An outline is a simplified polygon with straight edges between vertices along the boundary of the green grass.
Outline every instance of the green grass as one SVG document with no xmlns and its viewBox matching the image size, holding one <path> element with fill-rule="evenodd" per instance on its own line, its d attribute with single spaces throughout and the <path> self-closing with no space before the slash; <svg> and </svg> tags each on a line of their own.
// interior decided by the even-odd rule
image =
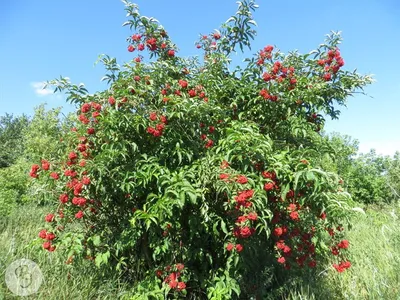
<svg viewBox="0 0 400 300">
<path fill-rule="evenodd" d="M 289 299 L 352 299 L 356 300 L 365 299 L 374 299 L 391 300 L 400 299 L 400 208 L 398 204 L 379 208 L 375 207 L 366 208 L 366 215 L 358 214 L 352 217 L 352 221 L 353 227 L 348 233 L 347 237 L 351 244 L 348 253 L 349 260 L 352 262 L 352 267 L 343 273 L 338 273 L 332 269 L 317 278 L 313 282 L 298 284 L 294 290 L 289 291 Z"/>
<path fill-rule="evenodd" d="M 49 300 L 74 299 L 110 299 L 121 298 L 125 295 L 129 298 L 127 294 L 128 289 L 121 284 L 119 280 L 111 275 L 106 279 L 99 277 L 95 266 L 89 261 L 77 264 L 73 269 L 71 265 L 65 264 L 65 258 L 64 253 L 42 251 L 39 246 L 30 246 L 32 240 L 36 238 L 43 222 L 43 217 L 48 211 L 44 208 L 37 208 L 30 206 L 25 206 L 16 211 L 8 217 L 0 219 L 0 299 L 22 299 L 12 294 L 8 289 L 5 283 L 5 268 L 14 261 L 21 258 L 31 259 L 39 265 L 44 276 L 44 280 L 37 294 L 30 296 L 24 297 L 24 299 L 45 299 Z"/>
<path fill-rule="evenodd" d="M 391 206 L 368 208 L 365 215 L 359 213 L 352 217 L 353 228 L 349 231 L 347 237 L 350 241 L 351 245 L 348 252 L 349 259 L 352 263 L 352 267 L 343 273 L 338 273 L 328 266 L 326 271 L 315 278 L 305 277 L 296 280 L 281 289 L 281 294 L 286 295 L 275 299 L 358 299 L 400 299 L 400 206 L 396 204 Z M 24 206 L 8 217 L 0 219 L 0 299 L 20 299 L 7 290 L 4 280 L 5 268 L 14 261 L 21 258 L 27 258 L 36 262 L 42 270 L 45 280 L 37 294 L 25 298 L 28 299 L 45 299 L 49 300 L 70 299 L 129 299 L 129 288 L 123 284 L 117 277 L 110 274 L 105 277 L 99 276 L 96 267 L 90 262 L 79 263 L 73 268 L 65 263 L 64 253 L 48 253 L 40 250 L 40 246 L 30 246 L 31 241 L 36 238 L 38 232 L 43 224 L 43 217 L 47 212 L 47 208 L 38 208 L 30 206 Z"/>
</svg>

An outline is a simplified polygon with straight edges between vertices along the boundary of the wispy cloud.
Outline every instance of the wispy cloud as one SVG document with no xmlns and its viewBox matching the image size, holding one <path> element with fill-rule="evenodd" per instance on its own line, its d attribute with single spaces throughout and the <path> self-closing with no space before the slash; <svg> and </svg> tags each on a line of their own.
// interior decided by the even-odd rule
<svg viewBox="0 0 400 300">
<path fill-rule="evenodd" d="M 31 86 L 34 90 L 35 94 L 41 96 L 47 96 L 53 94 L 53 91 L 49 89 L 43 89 L 43 88 L 45 84 L 44 82 L 31 82 Z"/>
</svg>

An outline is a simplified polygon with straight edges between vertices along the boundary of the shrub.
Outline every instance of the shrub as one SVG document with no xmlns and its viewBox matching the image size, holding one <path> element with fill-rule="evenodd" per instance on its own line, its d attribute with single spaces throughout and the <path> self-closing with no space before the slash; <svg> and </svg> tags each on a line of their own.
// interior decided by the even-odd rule
<svg viewBox="0 0 400 300">
<path fill-rule="evenodd" d="M 321 153 L 327 153 L 323 159 L 322 165 L 323 165 L 325 169 L 336 173 L 347 180 L 351 178 L 348 176 L 356 158 L 359 148 L 359 142 L 347 135 L 342 135 L 336 132 L 328 134 L 324 134 L 325 139 L 325 143 L 322 143 Z"/>
<path fill-rule="evenodd" d="M 43 156 L 54 160 L 59 158 L 57 153 L 59 149 L 58 145 L 67 124 L 71 126 L 72 123 L 68 120 L 68 116 L 64 119 L 61 118 L 61 108 L 57 108 L 49 110 L 46 110 L 44 104 L 43 104 L 35 108 L 33 116 L 29 124 L 23 131 L 24 141 L 24 155 L 30 162 L 39 161 Z"/>
<path fill-rule="evenodd" d="M 14 208 L 29 201 L 29 197 L 27 195 L 27 189 L 28 179 L 26 174 L 29 169 L 29 163 L 25 162 L 22 160 L 18 160 L 16 163 L 9 167 L 0 169 L 0 216 L 5 216 L 11 213 Z"/>
<path fill-rule="evenodd" d="M 388 162 L 387 174 L 388 178 L 387 184 L 392 193 L 394 197 L 394 199 L 399 200 L 400 198 L 400 152 L 397 151 L 393 157 L 393 159 Z"/>
<path fill-rule="evenodd" d="M 388 185 L 387 165 L 391 158 L 378 155 L 373 149 L 368 153 L 359 155 L 354 161 L 347 175 L 348 179 L 347 184 L 349 192 L 351 193 L 355 200 L 368 204 L 387 202 L 391 202 L 394 195 Z"/>
<path fill-rule="evenodd" d="M 0 168 L 8 167 L 12 165 L 15 161 L 19 159 L 23 153 L 23 130 L 29 123 L 28 117 L 24 115 L 16 117 L 7 113 L 5 116 L 0 116 Z"/>
<path fill-rule="evenodd" d="M 322 164 L 326 170 L 337 172 L 344 182 L 344 185 L 350 193 L 355 201 L 367 204 L 390 203 L 399 198 L 399 189 L 398 154 L 393 157 L 379 155 L 372 149 L 369 153 L 363 154 L 357 154 L 358 150 L 358 141 L 347 136 L 335 133 L 326 136 L 326 143 L 322 145 L 321 153 L 326 152 L 327 154 L 322 159 Z"/>
<path fill-rule="evenodd" d="M 61 115 L 61 108 L 46 110 L 44 103 L 34 109 L 34 114 L 27 127 L 23 129 L 23 138 L 24 142 L 23 147 L 23 156 L 26 161 L 32 162 L 41 162 L 41 158 L 45 157 L 49 160 L 54 161 L 60 160 L 64 150 L 61 143 L 64 135 L 74 123 L 70 115 L 63 117 Z M 52 188 L 46 184 L 39 186 L 27 186 L 29 198 L 36 203 L 43 204 L 53 200 L 55 195 L 49 194 L 48 190 Z"/>
<path fill-rule="evenodd" d="M 317 50 L 305 55 L 293 52 L 286 55 L 268 45 L 247 61 L 246 68 L 229 71 L 229 57 L 237 47 L 249 46 L 254 33 L 251 12 L 257 7 L 253 1 L 240 1 L 237 15 L 228 20 L 219 31 L 200 37 L 197 47 L 204 51 L 204 61 L 180 58 L 176 47 L 163 27 L 154 19 L 141 16 L 136 5 L 124 2 L 130 19 L 124 24 L 137 31 L 129 39 L 128 51 L 135 53 L 146 50 L 150 53 L 149 64 L 143 63 L 144 57 L 140 54 L 120 69 L 115 59 L 105 56 L 101 59 L 109 73 L 103 78 L 110 83 L 110 89 L 90 95 L 83 86 L 71 84 L 66 78 L 50 81 L 55 88 L 67 92 L 68 100 L 77 105 L 77 124 L 61 141 L 64 152 L 62 161 L 45 158 L 32 167 L 30 175 L 41 184 L 45 184 L 58 206 L 44 217 L 45 227 L 39 234 L 47 251 L 66 251 L 69 263 L 80 258 L 90 259 L 104 269 L 119 269 L 134 282 L 138 300 L 147 297 L 179 297 L 186 294 L 217 299 L 266 295 L 270 287 L 265 282 L 272 283 L 271 276 L 280 280 L 288 274 L 316 268 L 323 258 L 334 255 L 333 268 L 342 273 L 351 265 L 346 259 L 347 241 L 343 239 L 343 226 L 350 210 L 350 199 L 340 184 L 338 175 L 320 169 L 321 154 L 317 150 L 323 139 L 319 133 L 324 124 L 322 112 L 337 118 L 336 104 L 343 105 L 347 97 L 370 81 L 370 77 L 343 70 L 344 61 L 339 52 L 340 35 L 333 32 Z"/>
</svg>

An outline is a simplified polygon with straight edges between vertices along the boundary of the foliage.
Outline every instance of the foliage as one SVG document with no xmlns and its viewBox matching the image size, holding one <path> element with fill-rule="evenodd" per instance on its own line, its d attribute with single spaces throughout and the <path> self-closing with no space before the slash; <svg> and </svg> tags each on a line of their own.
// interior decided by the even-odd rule
<svg viewBox="0 0 400 300">
<path fill-rule="evenodd" d="M 397 299 L 400 292 L 400 288 L 398 271 L 400 267 L 400 226 L 399 218 L 400 210 L 398 204 L 380 206 L 368 206 L 365 214 L 354 215 L 352 219 L 353 227 L 348 233 L 349 239 L 353 241 L 352 246 L 349 250 L 348 256 L 354 263 L 352 268 L 344 274 L 328 274 L 321 274 L 316 279 L 308 281 L 297 281 L 297 284 L 286 290 L 286 295 L 280 299 L 347 299 Z"/>
<path fill-rule="evenodd" d="M 360 202 L 368 203 L 391 202 L 394 195 L 387 184 L 388 180 L 387 173 L 387 165 L 391 158 L 378 155 L 373 149 L 368 153 L 359 155 L 354 161 L 347 175 L 349 179 L 347 183 L 348 189 L 352 194 L 354 198 Z"/>
<path fill-rule="evenodd" d="M 333 259 L 333 268 L 342 273 L 351 266 L 345 257 L 349 242 L 343 239 L 343 227 L 349 216 L 352 204 L 348 195 L 342 188 L 337 174 L 323 170 L 320 150 L 324 140 L 319 133 L 325 124 L 322 113 L 337 119 L 339 112 L 335 107 L 346 104 L 346 98 L 372 81 L 370 77 L 343 70 L 344 61 L 338 48 L 341 39 L 338 33 L 332 33 L 318 49 L 305 55 L 294 52 L 285 55 L 268 45 L 247 61 L 247 67 L 229 71 L 229 56 L 237 47 L 249 46 L 254 33 L 254 22 L 250 13 L 257 7 L 253 1 L 240 1 L 237 14 L 212 34 L 201 36 L 197 48 L 204 50 L 204 62 L 194 58 L 184 59 L 177 56 L 177 49 L 165 30 L 155 19 L 141 16 L 136 5 L 124 1 L 130 19 L 125 24 L 136 31 L 129 39 L 128 52 L 149 50 L 151 60 L 146 65 L 141 54 L 120 68 L 115 59 L 105 55 L 101 59 L 108 72 L 103 79 L 109 81 L 110 89 L 90 95 L 82 85 L 77 86 L 62 78 L 48 82 L 58 90 L 65 90 L 69 101 L 77 105 L 77 124 L 60 141 L 61 162 L 48 152 L 33 165 L 30 174 L 55 202 L 55 209 L 45 216 L 46 226 L 39 234 L 47 251 L 64 251 L 71 262 L 84 258 L 91 260 L 104 272 L 119 270 L 134 283 L 136 294 L 141 298 L 207 297 L 213 299 L 246 298 L 265 295 L 277 284 L 282 284 L 289 275 L 320 268 L 325 258 Z"/>
<path fill-rule="evenodd" d="M 363 154 L 357 154 L 358 150 L 358 141 L 352 139 L 348 136 L 344 136 L 336 133 L 330 135 L 326 136 L 326 142 L 325 146 L 330 154 L 325 156 L 322 161 L 322 165 L 328 170 L 337 172 L 344 182 L 344 185 L 355 201 L 368 204 L 385 202 L 388 203 L 399 199 L 400 183 L 399 155 L 397 154 L 393 157 L 379 155 L 372 149 L 369 153 Z"/>
<path fill-rule="evenodd" d="M 350 179 L 348 175 L 356 158 L 359 148 L 359 144 L 358 140 L 353 139 L 347 135 L 342 135 L 336 132 L 325 135 L 325 142 L 324 146 L 330 150 L 323 150 L 321 151 L 331 154 L 324 156 L 322 164 L 326 169 L 339 174 L 341 176 L 347 179 Z"/>
<path fill-rule="evenodd" d="M 0 169 L 0 216 L 5 216 L 12 212 L 13 209 L 22 204 L 26 203 L 30 199 L 27 195 L 27 190 L 28 180 L 27 173 L 29 169 L 30 164 L 20 159 L 16 163 L 9 167 Z"/>
<path fill-rule="evenodd" d="M 400 279 L 398 272 L 400 265 L 400 207 L 393 205 L 382 207 L 367 207 L 365 215 L 361 214 L 353 215 L 351 219 L 353 226 L 348 234 L 352 244 L 348 254 L 353 266 L 346 273 L 335 275 L 335 271 L 329 269 L 329 265 L 324 265 L 325 270 L 316 274 L 304 274 L 300 277 L 286 281 L 284 286 L 276 287 L 265 299 L 299 300 L 304 299 L 348 299 L 352 300 L 365 299 L 396 299 L 400 292 Z M 129 299 L 132 294 L 131 289 L 128 284 L 122 284 L 121 279 L 114 273 L 108 273 L 106 277 L 100 277 L 92 261 L 75 261 L 74 265 L 66 264 L 63 252 L 57 252 L 51 253 L 39 251 L 30 247 L 32 238 L 40 228 L 41 217 L 52 207 L 39 207 L 29 204 L 14 211 L 12 215 L 5 218 L 0 218 L 0 277 L 4 278 L 5 269 L 10 263 L 22 257 L 30 259 L 36 262 L 42 270 L 45 279 L 37 294 L 33 295 L 34 299 L 45 299 L 49 300 L 66 299 Z M 0 298 L 10 299 L 14 296 L 9 292 L 3 279 L 0 283 Z M 144 286 L 134 297 L 138 299 L 146 299 L 141 295 L 151 293 L 151 289 Z"/>
<path fill-rule="evenodd" d="M 61 138 L 63 130 L 72 123 L 67 120 L 61 120 L 59 116 L 60 109 L 46 111 L 44 105 L 35 108 L 35 113 L 32 119 L 24 115 L 17 117 L 7 114 L 1 118 L 0 139 L 2 150 L 0 160 L 2 167 L 0 170 L 0 215 L 5 216 L 12 212 L 12 210 L 20 205 L 30 201 L 41 202 L 46 198 L 47 192 L 45 186 L 31 188 L 27 176 L 31 163 L 39 159 L 44 155 L 58 160 L 57 152 L 59 143 L 57 141 Z"/>
<path fill-rule="evenodd" d="M 46 110 L 45 105 L 43 104 L 34 109 L 34 114 L 28 126 L 23 130 L 24 142 L 24 157 L 26 161 L 33 162 L 40 161 L 42 157 L 45 157 L 52 160 L 60 160 L 63 153 L 62 144 L 61 143 L 64 135 L 75 122 L 72 118 L 72 114 L 62 117 L 61 108 L 57 108 Z M 40 186 L 28 184 L 27 191 L 29 198 L 37 203 L 44 203 L 53 200 L 52 195 L 48 193 L 49 186 L 45 184 Z M 29 169 L 25 172 L 29 174 Z"/>
<path fill-rule="evenodd" d="M 29 122 L 28 118 L 24 115 L 16 117 L 7 113 L 5 116 L 0 116 L 0 168 L 8 167 L 12 165 L 15 161 L 21 157 L 23 153 L 23 129 L 27 126 Z"/>
<path fill-rule="evenodd" d="M 400 199 L 400 152 L 397 151 L 394 156 L 393 159 L 388 161 L 387 174 L 388 179 L 387 182 L 386 182 L 394 197 L 398 200 Z"/>
<path fill-rule="evenodd" d="M 28 126 L 23 131 L 25 141 L 24 154 L 28 161 L 38 161 L 43 157 L 47 157 L 53 159 L 57 159 L 58 144 L 62 137 L 63 127 L 65 131 L 66 126 L 71 126 L 71 121 L 69 121 L 67 117 L 63 120 L 60 115 L 61 113 L 61 108 L 50 109 L 46 111 L 44 103 L 34 109 L 34 114 Z"/>
<path fill-rule="evenodd" d="M 46 253 L 33 248 L 32 236 L 37 234 L 42 216 L 49 207 L 39 207 L 33 203 L 27 203 L 12 212 L 9 216 L 0 218 L 0 276 L 2 279 L 0 282 L 0 299 L 17 299 L 18 297 L 9 290 L 4 279 L 7 266 L 19 259 L 23 258 L 32 260 L 39 266 L 43 275 L 44 279 L 37 293 L 26 298 L 41 300 L 45 299 L 49 300 L 66 299 L 129 299 L 129 286 L 123 284 L 117 274 L 109 274 L 105 277 L 99 276 L 93 263 L 89 261 L 83 261 L 82 264 L 77 264 L 75 269 L 70 265 L 65 263 L 65 259 L 62 253 Z"/>
</svg>

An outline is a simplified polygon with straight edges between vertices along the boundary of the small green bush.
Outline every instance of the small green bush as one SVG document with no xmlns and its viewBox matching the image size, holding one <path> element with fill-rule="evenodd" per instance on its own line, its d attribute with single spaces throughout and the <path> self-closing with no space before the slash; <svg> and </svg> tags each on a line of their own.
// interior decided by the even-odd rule
<svg viewBox="0 0 400 300">
<path fill-rule="evenodd" d="M 27 194 L 28 188 L 28 178 L 29 168 L 30 164 L 22 160 L 19 160 L 14 164 L 8 167 L 0 169 L 0 216 L 5 216 L 12 212 L 14 208 L 31 200 Z"/>
</svg>

